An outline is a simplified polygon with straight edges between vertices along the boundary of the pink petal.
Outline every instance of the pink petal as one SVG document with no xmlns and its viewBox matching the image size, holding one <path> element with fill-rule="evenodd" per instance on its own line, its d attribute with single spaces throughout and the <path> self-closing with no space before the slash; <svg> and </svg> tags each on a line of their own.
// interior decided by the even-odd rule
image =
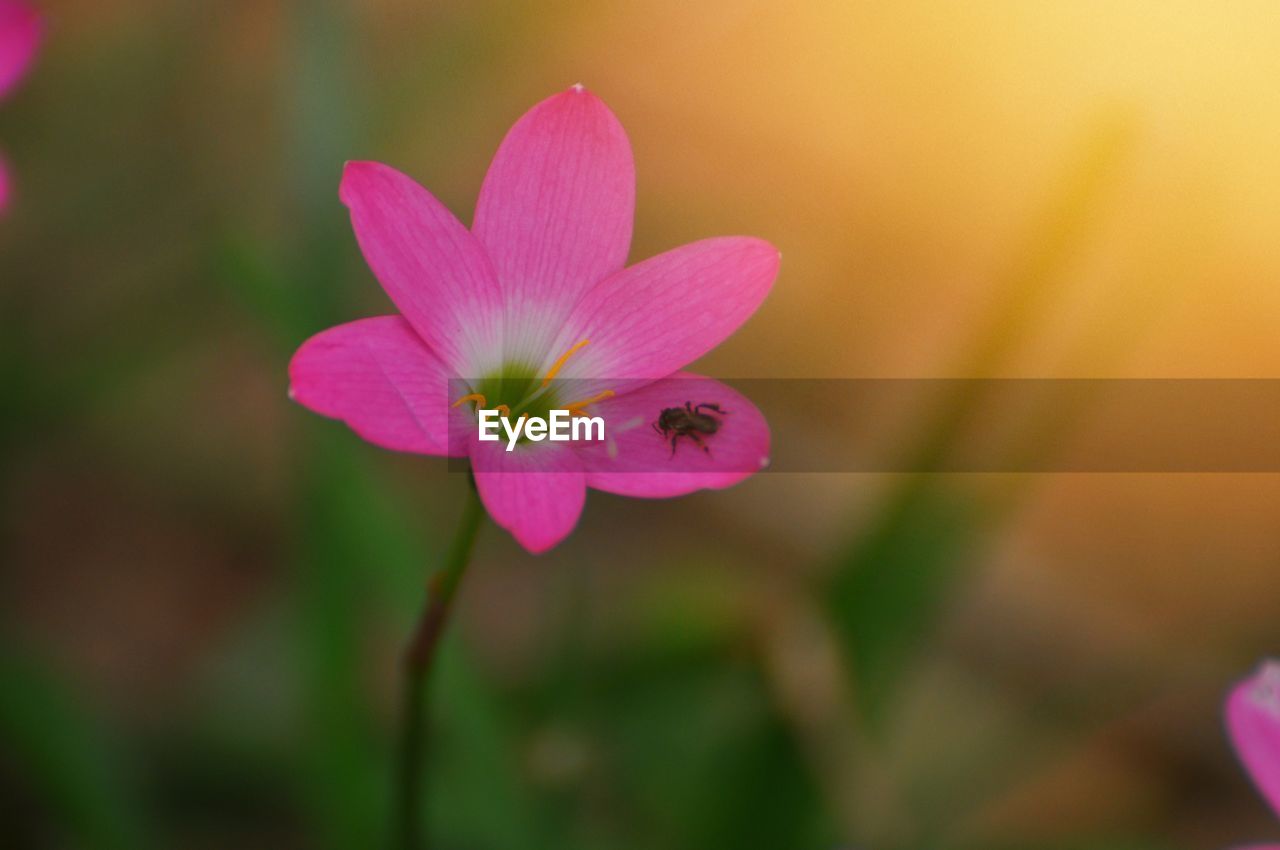
<svg viewBox="0 0 1280 850">
<path fill-rule="evenodd" d="M 745 237 L 726 237 L 704 240 L 669 251 L 615 274 L 592 289 L 574 310 L 551 351 L 562 352 L 583 339 L 591 342 L 570 358 L 560 374 L 566 378 L 601 378 L 600 386 L 583 387 L 584 397 L 609 386 L 610 379 L 660 379 L 691 363 L 723 341 L 756 311 L 772 287 L 779 265 L 779 252 L 766 241 Z"/>
<path fill-rule="evenodd" d="M 1226 703 L 1226 722 L 1234 747 L 1258 789 L 1270 804 L 1273 810 L 1280 814 L 1280 661 L 1266 661 L 1253 676 L 1240 683 L 1231 692 Z"/>
<path fill-rule="evenodd" d="M 631 239 L 635 196 L 635 176 L 630 144 L 620 123 L 601 100 L 578 85 L 535 106 L 514 125 L 503 141 L 489 169 L 478 200 L 473 229 L 494 263 L 508 302 L 507 358 L 531 366 L 538 365 L 567 313 L 587 289 L 625 265 Z"/>
<path fill-rule="evenodd" d="M 473 425 L 461 409 L 450 414 L 448 370 L 401 316 L 387 316 L 360 320 L 331 328 L 309 339 L 296 352 L 290 364 L 291 398 L 313 411 L 343 421 L 367 441 L 387 449 L 430 455 L 450 455 L 450 427 L 455 428 L 454 454 L 465 454 Z"/>
<path fill-rule="evenodd" d="M 0 215 L 4 214 L 8 207 L 12 194 L 10 178 L 7 164 L 2 156 L 0 158 Z"/>
<path fill-rule="evenodd" d="M 719 489 L 734 485 L 768 465 L 771 432 L 763 415 L 745 396 L 715 380 L 688 373 L 681 373 L 591 406 L 587 412 L 605 418 L 606 441 L 573 444 L 587 471 L 588 487 L 631 497 L 660 498 L 676 496 L 702 489 Z M 715 434 L 703 437 L 708 452 L 701 451 L 689 437 L 677 438 L 674 454 L 670 439 L 655 431 L 653 426 L 664 408 L 682 407 L 687 400 L 695 405 L 713 403 L 726 413 L 709 412 L 722 423 Z"/>
<path fill-rule="evenodd" d="M 387 166 L 371 162 L 351 162 L 345 168 L 339 195 L 349 208 L 354 229 L 367 263 L 394 303 L 430 347 L 458 377 L 477 379 L 497 370 L 502 362 L 502 298 L 493 269 L 479 242 L 437 199 L 407 176 Z"/>
<path fill-rule="evenodd" d="M 519 443 L 513 451 L 507 452 L 505 442 L 477 442 L 473 444 L 471 457 L 478 492 L 487 510 L 497 524 L 510 532 L 523 547 L 535 555 L 548 550 L 568 536 L 575 526 L 584 506 L 586 489 L 581 463 L 566 443 Z"/>
<path fill-rule="evenodd" d="M 30 67 L 37 51 L 43 33 L 43 20 L 32 6 L 16 0 L 0 0 L 0 97 L 5 96 L 14 88 Z"/>
</svg>

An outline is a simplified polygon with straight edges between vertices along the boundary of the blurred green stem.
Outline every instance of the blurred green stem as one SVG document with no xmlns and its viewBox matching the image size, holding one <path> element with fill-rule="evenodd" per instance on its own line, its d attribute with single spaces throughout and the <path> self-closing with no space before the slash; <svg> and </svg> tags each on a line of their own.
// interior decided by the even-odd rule
<svg viewBox="0 0 1280 850">
<path fill-rule="evenodd" d="M 422 813 L 423 764 L 429 730 L 426 709 L 429 680 L 459 584 L 469 562 L 471 553 L 485 513 L 473 479 L 458 527 L 442 568 L 432 576 L 428 586 L 427 598 L 404 657 L 404 699 L 399 758 L 395 835 L 399 850 L 423 850 L 425 835 Z"/>
</svg>

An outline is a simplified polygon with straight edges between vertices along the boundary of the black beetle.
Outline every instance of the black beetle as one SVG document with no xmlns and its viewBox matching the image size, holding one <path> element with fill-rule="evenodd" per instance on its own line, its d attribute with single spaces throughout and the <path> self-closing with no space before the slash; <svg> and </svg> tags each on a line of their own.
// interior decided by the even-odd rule
<svg viewBox="0 0 1280 850">
<path fill-rule="evenodd" d="M 672 449 L 672 457 L 674 457 L 680 437 L 687 437 L 706 453 L 710 454 L 709 448 L 703 443 L 703 437 L 714 435 L 721 428 L 722 421 L 703 411 L 708 410 L 722 416 L 728 413 L 715 403 L 702 403 L 695 406 L 687 400 L 684 406 L 665 408 L 661 411 L 658 419 L 651 427 L 665 439 L 670 437 Z"/>
</svg>

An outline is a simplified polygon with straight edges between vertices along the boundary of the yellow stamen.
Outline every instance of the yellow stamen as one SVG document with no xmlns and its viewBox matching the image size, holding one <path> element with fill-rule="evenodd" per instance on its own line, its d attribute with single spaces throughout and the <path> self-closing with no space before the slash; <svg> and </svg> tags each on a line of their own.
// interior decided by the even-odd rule
<svg viewBox="0 0 1280 850">
<path fill-rule="evenodd" d="M 477 407 L 482 408 L 486 407 L 487 403 L 485 395 L 477 393 L 472 393 L 463 396 L 454 402 L 450 408 L 455 408 L 466 402 L 471 401 L 477 402 Z"/>
<path fill-rule="evenodd" d="M 499 411 L 503 417 L 508 417 L 510 414 L 510 409 L 507 405 L 503 404 L 498 404 L 492 409 Z"/>
<path fill-rule="evenodd" d="M 541 388 L 545 388 L 556 376 L 571 356 L 590 342 L 587 338 L 575 344 L 556 361 L 542 380 Z"/>
<path fill-rule="evenodd" d="M 614 391 L 607 389 L 589 398 L 566 405 L 565 408 L 573 417 L 589 415 L 583 409 L 588 405 L 616 395 Z"/>
</svg>

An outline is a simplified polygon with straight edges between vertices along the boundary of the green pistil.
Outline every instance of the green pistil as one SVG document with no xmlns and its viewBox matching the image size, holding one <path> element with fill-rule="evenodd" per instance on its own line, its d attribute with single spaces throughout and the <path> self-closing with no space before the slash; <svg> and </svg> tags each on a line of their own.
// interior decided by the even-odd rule
<svg viewBox="0 0 1280 850">
<path fill-rule="evenodd" d="M 545 418 L 549 418 L 551 410 L 564 408 L 554 385 L 542 388 L 542 380 L 534 374 L 534 369 L 523 364 L 507 363 L 497 373 L 483 378 L 474 385 L 474 391 L 484 396 L 489 409 L 495 409 L 500 403 L 509 406 L 512 421 L 523 414 Z"/>
</svg>

